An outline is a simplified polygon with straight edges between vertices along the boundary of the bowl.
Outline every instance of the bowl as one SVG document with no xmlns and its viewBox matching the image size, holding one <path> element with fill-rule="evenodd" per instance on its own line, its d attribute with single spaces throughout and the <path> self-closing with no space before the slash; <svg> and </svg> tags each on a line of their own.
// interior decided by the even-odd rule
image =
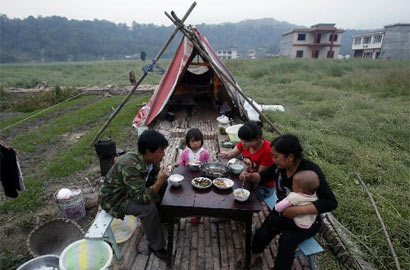
<svg viewBox="0 0 410 270">
<path fill-rule="evenodd" d="M 200 166 L 201 174 L 201 176 L 207 177 L 208 178 L 213 179 L 221 177 L 229 177 L 230 167 L 221 163 L 215 162 L 209 162 Z"/>
<path fill-rule="evenodd" d="M 244 125 L 242 124 L 237 124 L 239 125 L 234 125 L 227 128 L 226 129 L 226 133 L 227 133 L 229 138 L 231 142 L 235 143 L 239 143 L 241 141 L 239 137 L 238 138 L 238 133 L 239 129 Z"/>
<path fill-rule="evenodd" d="M 74 242 L 83 238 L 84 236 L 84 232 L 80 226 L 75 222 L 71 220 L 67 219 L 59 218 L 60 219 L 55 219 L 42 224 L 34 228 L 29 235 L 26 242 L 28 249 L 30 253 L 33 257 L 52 254 L 56 255 L 60 255 L 65 248 L 65 247 Z"/>
<path fill-rule="evenodd" d="M 235 189 L 233 193 L 236 200 L 243 202 L 247 200 L 248 199 L 250 195 L 250 191 L 246 190 L 247 189 L 237 188 L 239 189 Z"/>
<path fill-rule="evenodd" d="M 188 165 L 191 170 L 194 171 L 199 171 L 201 164 L 201 162 L 197 160 L 192 160 L 190 161 L 189 161 Z"/>
<path fill-rule="evenodd" d="M 59 261 L 59 270 L 84 269 L 111 269 L 110 265 L 111 265 L 113 257 L 113 253 L 112 249 L 108 243 L 102 240 L 93 240 L 83 239 L 75 242 L 66 247 L 61 254 Z"/>
<path fill-rule="evenodd" d="M 244 167 L 242 164 L 238 164 L 236 163 L 234 164 L 230 164 L 229 167 L 231 168 L 231 172 L 234 174 L 239 174 L 243 171 Z"/>
<path fill-rule="evenodd" d="M 59 265 L 59 256 L 55 255 L 52 255 L 48 254 L 50 255 L 45 255 L 37 257 L 26 262 L 17 268 L 17 270 L 29 270 L 48 269 L 58 269 Z"/>
<path fill-rule="evenodd" d="M 184 176 L 179 174 L 175 174 L 171 175 L 168 179 L 168 184 L 169 182 L 172 186 L 177 187 L 181 185 L 182 183 L 183 178 L 184 180 Z"/>
</svg>

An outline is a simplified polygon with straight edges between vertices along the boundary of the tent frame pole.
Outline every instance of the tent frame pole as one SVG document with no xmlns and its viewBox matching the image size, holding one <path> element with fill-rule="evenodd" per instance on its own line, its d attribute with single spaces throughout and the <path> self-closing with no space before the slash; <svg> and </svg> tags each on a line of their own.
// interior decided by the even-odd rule
<svg viewBox="0 0 410 270">
<path fill-rule="evenodd" d="M 172 16 L 165 12 L 165 14 L 177 27 L 193 44 L 195 47 L 208 62 L 213 63 L 213 61 L 208 55 L 194 39 L 191 35 L 195 36 L 196 39 L 199 39 L 195 32 L 196 31 L 191 31 L 187 29 L 183 23 L 183 21 L 178 18 L 174 12 L 171 12 Z M 283 135 L 279 130 L 250 100 L 237 85 L 234 81 L 221 71 L 218 66 L 214 64 L 212 68 L 216 69 L 220 76 L 224 77 L 224 79 L 228 81 L 253 108 L 261 116 L 263 120 L 267 122 L 274 131 L 280 135 Z"/>
<path fill-rule="evenodd" d="M 143 70 L 143 73 L 139 78 L 130 92 L 127 96 L 115 110 L 104 124 L 97 133 L 95 137 L 92 142 L 92 145 L 94 145 L 100 137 L 101 135 L 109 124 L 122 108 L 128 101 L 130 98 L 135 92 L 137 88 L 143 80 L 144 80 L 148 73 L 147 72 Z M 177 25 L 173 32 L 167 41 L 163 46 L 156 56 L 152 61 L 152 63 L 156 63 L 162 55 L 173 39 L 179 30 L 180 26 Z M 185 21 L 188 17 L 196 5 L 198 3 L 194 2 L 193 2 L 190 7 L 187 11 L 182 19 L 182 26 Z"/>
</svg>

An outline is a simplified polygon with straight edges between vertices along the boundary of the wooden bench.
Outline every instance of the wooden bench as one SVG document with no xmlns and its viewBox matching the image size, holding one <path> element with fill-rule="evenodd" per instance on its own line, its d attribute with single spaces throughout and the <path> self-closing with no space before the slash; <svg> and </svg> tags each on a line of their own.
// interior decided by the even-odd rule
<svg viewBox="0 0 410 270">
<path fill-rule="evenodd" d="M 307 257 L 308 257 L 309 261 L 309 266 L 311 270 L 316 269 L 316 264 L 314 258 L 314 254 L 319 253 L 323 251 L 323 249 L 317 241 L 312 237 L 310 237 L 299 244 L 298 247 L 297 256 L 298 254 L 302 254 Z M 272 192 L 274 193 L 269 197 L 265 199 L 264 198 L 265 203 L 269 208 L 271 210 L 273 209 L 277 201 L 277 199 L 276 192 Z"/>
<path fill-rule="evenodd" d="M 93 223 L 90 227 L 85 236 L 86 239 L 93 240 L 102 240 L 106 241 L 110 243 L 115 253 L 117 260 L 120 260 L 122 256 L 115 239 L 114 235 L 110 226 L 114 218 L 109 214 L 103 210 L 97 214 L 96 218 Z"/>
</svg>

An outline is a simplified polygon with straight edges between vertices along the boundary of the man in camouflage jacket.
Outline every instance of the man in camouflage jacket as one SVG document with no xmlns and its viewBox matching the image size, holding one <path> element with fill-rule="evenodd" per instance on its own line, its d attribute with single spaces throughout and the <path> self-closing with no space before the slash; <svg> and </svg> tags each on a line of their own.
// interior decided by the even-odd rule
<svg viewBox="0 0 410 270">
<path fill-rule="evenodd" d="M 165 248 L 165 241 L 158 212 L 155 204 L 161 200 L 161 195 L 166 187 L 166 181 L 170 175 L 166 167 L 160 169 L 159 165 L 165 155 L 164 151 L 168 144 L 166 138 L 160 133 L 154 130 L 146 130 L 140 136 L 138 140 L 138 151 L 134 152 L 129 152 L 121 157 L 113 166 L 107 174 L 101 189 L 101 207 L 111 215 L 117 218 L 123 219 L 125 215 L 133 215 L 139 217 L 148 241 L 149 248 L 155 255 L 161 259 L 167 259 L 167 254 Z"/>
</svg>

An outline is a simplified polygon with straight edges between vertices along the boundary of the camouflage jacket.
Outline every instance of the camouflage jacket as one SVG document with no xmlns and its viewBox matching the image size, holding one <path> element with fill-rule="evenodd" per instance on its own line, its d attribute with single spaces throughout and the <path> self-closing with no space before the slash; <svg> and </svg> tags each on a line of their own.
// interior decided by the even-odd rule
<svg viewBox="0 0 410 270">
<path fill-rule="evenodd" d="M 147 181 L 145 181 L 148 173 L 147 166 L 143 159 L 142 155 L 137 152 L 128 152 L 119 159 L 112 167 L 107 174 L 100 191 L 101 203 L 101 207 L 112 216 L 123 219 L 125 214 L 126 208 L 129 202 L 135 201 L 141 204 L 155 203 L 160 201 L 160 195 L 153 190 L 151 186 L 155 183 L 159 170 L 159 165 L 155 163 Z"/>
</svg>

